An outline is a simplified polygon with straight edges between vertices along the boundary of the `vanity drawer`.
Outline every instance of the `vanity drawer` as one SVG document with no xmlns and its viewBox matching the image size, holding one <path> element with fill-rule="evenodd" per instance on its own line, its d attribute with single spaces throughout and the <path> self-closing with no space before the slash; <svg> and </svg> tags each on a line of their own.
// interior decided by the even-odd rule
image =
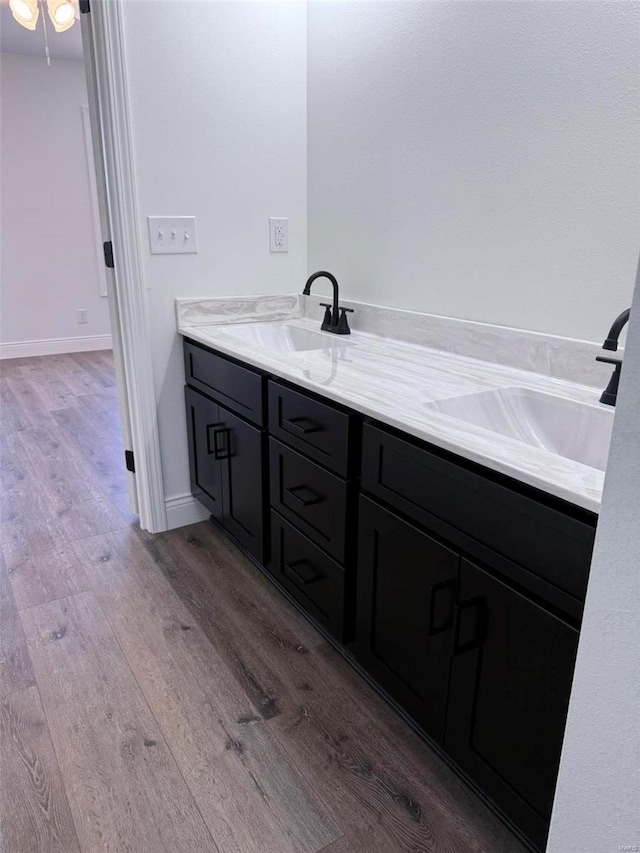
<svg viewBox="0 0 640 853">
<path fill-rule="evenodd" d="M 344 564 L 346 553 L 346 532 L 347 510 L 351 497 L 349 484 L 271 437 L 270 442 L 270 493 L 271 507 L 275 509 L 288 521 L 301 531 L 338 561 Z"/>
<path fill-rule="evenodd" d="M 270 433 L 316 461 L 345 477 L 350 475 L 349 442 L 351 428 L 355 423 L 354 415 L 276 382 L 269 381 L 269 429 Z M 352 453 L 351 462 L 357 464 L 357 453 Z"/>
<path fill-rule="evenodd" d="M 453 461 L 427 448 L 405 440 L 368 423 L 363 428 L 362 487 L 364 492 L 377 498 L 427 527 L 432 526 L 435 518 L 442 521 L 576 598 L 584 600 L 595 533 L 595 526 L 540 502 Z"/>
<path fill-rule="evenodd" d="M 272 559 L 270 570 L 273 575 L 308 612 L 326 626 L 338 640 L 342 640 L 344 633 L 345 599 L 345 570 L 312 542 L 272 510 L 271 515 L 272 549 Z"/>
<path fill-rule="evenodd" d="M 266 377 L 260 373 L 189 341 L 184 341 L 185 375 L 188 384 L 221 402 L 228 408 L 261 427 L 265 422 L 265 395 Z"/>
</svg>

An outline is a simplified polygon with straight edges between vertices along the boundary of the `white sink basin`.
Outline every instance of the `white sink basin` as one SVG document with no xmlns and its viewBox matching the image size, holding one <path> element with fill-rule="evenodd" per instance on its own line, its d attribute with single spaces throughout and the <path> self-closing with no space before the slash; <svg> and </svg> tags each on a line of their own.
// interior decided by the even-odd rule
<svg viewBox="0 0 640 853">
<path fill-rule="evenodd" d="M 314 350 L 334 350 L 351 344 L 342 336 L 326 333 L 315 332 L 285 323 L 247 323 L 228 327 L 224 329 L 224 334 L 245 344 L 275 352 L 298 352 Z"/>
<path fill-rule="evenodd" d="M 427 408 L 536 447 L 599 470 L 605 471 L 613 423 L 614 409 L 591 405 L 522 388 L 507 388 L 499 390 L 483 392 L 427 403 Z"/>
</svg>

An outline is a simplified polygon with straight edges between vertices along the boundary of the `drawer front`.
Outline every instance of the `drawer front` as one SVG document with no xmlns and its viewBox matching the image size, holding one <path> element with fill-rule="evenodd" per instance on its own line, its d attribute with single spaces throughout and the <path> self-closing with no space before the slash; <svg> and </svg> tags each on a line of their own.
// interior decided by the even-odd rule
<svg viewBox="0 0 640 853">
<path fill-rule="evenodd" d="M 258 372 L 238 364 L 222 356 L 185 340 L 184 349 L 186 382 L 192 386 L 221 402 L 228 408 L 256 424 L 261 426 L 265 423 L 264 400 L 266 378 Z"/>
<path fill-rule="evenodd" d="M 342 476 L 349 476 L 349 441 L 350 425 L 353 421 L 353 417 L 347 413 L 273 381 L 269 381 L 269 432 L 279 439 Z M 357 465 L 357 454 L 353 453 L 354 458 Z"/>
<path fill-rule="evenodd" d="M 271 507 L 275 509 L 288 521 L 326 551 L 339 562 L 344 563 L 346 554 L 346 534 L 348 495 L 347 483 L 271 437 L 270 442 L 270 491 Z"/>
<path fill-rule="evenodd" d="M 312 542 L 272 510 L 271 517 L 272 551 L 271 573 L 300 603 L 308 612 L 322 623 L 340 640 L 344 640 L 345 608 L 345 571 Z"/>
<path fill-rule="evenodd" d="M 435 518 L 447 523 L 578 599 L 584 599 L 595 532 L 594 527 L 455 464 L 423 448 L 388 433 L 367 423 L 363 429 L 362 489 L 426 526 Z"/>
</svg>

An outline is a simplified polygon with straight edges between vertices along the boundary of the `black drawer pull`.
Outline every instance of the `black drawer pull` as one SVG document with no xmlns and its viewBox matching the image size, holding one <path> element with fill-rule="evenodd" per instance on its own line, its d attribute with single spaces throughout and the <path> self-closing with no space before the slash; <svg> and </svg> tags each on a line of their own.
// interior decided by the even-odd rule
<svg viewBox="0 0 640 853">
<path fill-rule="evenodd" d="M 484 598 L 480 597 L 475 597 L 455 606 L 455 634 L 453 655 L 457 655 L 478 648 L 483 638 L 485 618 Z M 463 633 L 469 635 L 465 641 L 461 639 Z"/>
<path fill-rule="evenodd" d="M 454 615 L 456 583 L 455 579 L 448 580 L 429 586 L 430 598 L 429 636 L 433 636 L 444 631 L 448 630 L 452 627 L 454 620 Z"/>
<path fill-rule="evenodd" d="M 323 579 L 324 575 L 318 571 L 312 563 L 305 559 L 301 559 L 291 563 L 284 565 L 284 571 L 291 573 L 304 586 L 311 584 Z"/>
<path fill-rule="evenodd" d="M 302 485 L 285 489 L 285 491 L 305 508 L 324 501 L 324 497 L 318 494 L 306 486 Z"/>
<path fill-rule="evenodd" d="M 213 454 L 215 460 L 218 461 L 231 458 L 231 430 L 216 423 L 207 426 L 207 452 L 209 455 Z M 227 442 L 223 446 L 219 440 L 224 436 Z"/>
<path fill-rule="evenodd" d="M 322 426 L 318 424 L 306 417 L 297 417 L 295 418 L 285 419 L 282 424 L 290 431 L 296 432 L 301 435 L 306 435 L 323 430 Z"/>
</svg>

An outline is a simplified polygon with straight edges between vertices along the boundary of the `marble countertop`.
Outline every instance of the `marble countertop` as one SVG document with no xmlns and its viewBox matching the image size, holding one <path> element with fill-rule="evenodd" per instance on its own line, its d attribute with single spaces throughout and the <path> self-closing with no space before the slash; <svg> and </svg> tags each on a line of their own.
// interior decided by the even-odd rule
<svg viewBox="0 0 640 853">
<path fill-rule="evenodd" d="M 429 403 L 468 394 L 515 387 L 532 390 L 598 406 L 599 392 L 594 388 L 553 377 L 357 331 L 345 338 L 325 333 L 327 348 L 297 352 L 276 352 L 234 338 L 227 330 L 239 322 L 286 322 L 299 329 L 319 332 L 320 321 L 301 316 L 299 296 L 263 298 L 257 311 L 249 299 L 230 301 L 204 300 L 176 300 L 178 333 L 339 403 L 432 444 L 591 511 L 598 513 L 604 480 L 603 472 L 531 445 L 473 425 L 429 408 Z"/>
</svg>

